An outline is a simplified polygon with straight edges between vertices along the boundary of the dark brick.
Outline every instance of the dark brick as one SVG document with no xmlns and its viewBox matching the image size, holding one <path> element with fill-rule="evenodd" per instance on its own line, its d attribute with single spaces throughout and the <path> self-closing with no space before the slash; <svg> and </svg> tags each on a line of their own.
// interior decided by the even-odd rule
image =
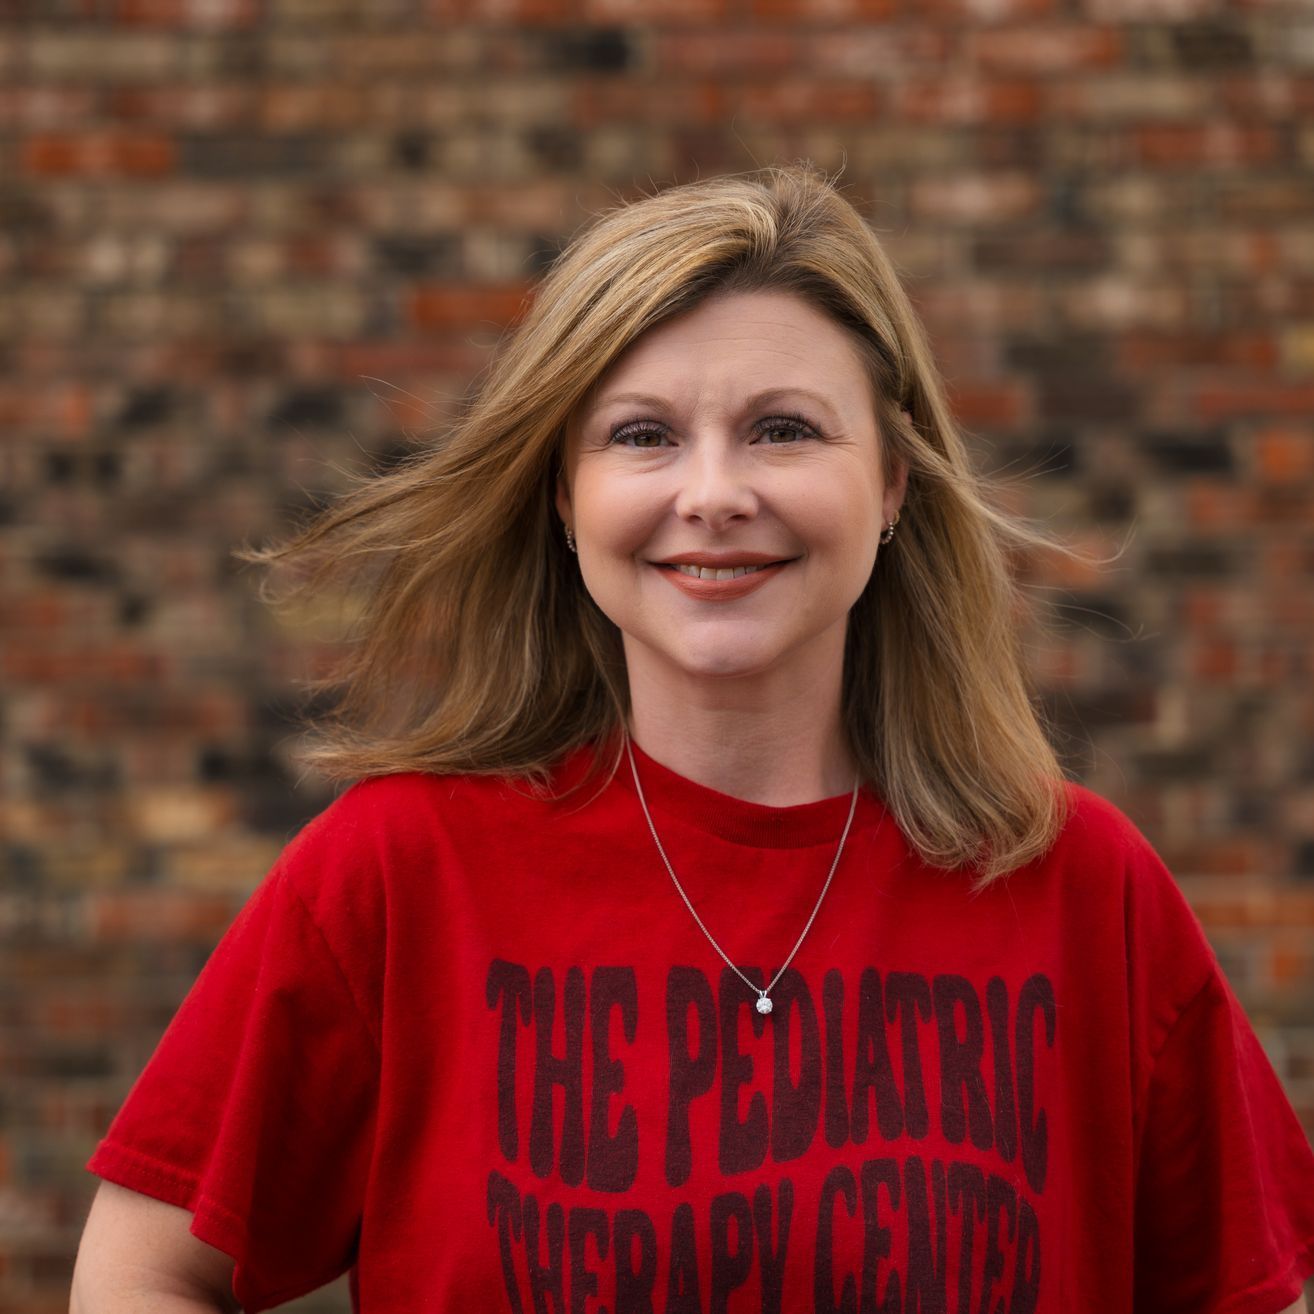
<svg viewBox="0 0 1314 1314">
<path fill-rule="evenodd" d="M 1011 124 L 999 126 L 991 124 L 982 127 L 975 135 L 974 156 L 981 165 L 994 168 L 1008 168 L 1027 167 L 1037 169 L 1047 162 L 1049 147 L 1049 134 L 1037 127 Z"/>
<path fill-rule="evenodd" d="M 1046 210 L 1048 217 L 1061 227 L 1072 227 L 1090 221 L 1085 209 L 1085 198 L 1086 180 L 1082 177 L 1057 174 L 1046 179 L 1047 197 Z"/>
<path fill-rule="evenodd" d="M 1146 435 L 1141 442 L 1141 449 L 1157 469 L 1173 474 L 1228 474 L 1234 472 L 1235 464 L 1227 436 L 1221 430 L 1207 433 L 1186 433 L 1178 434 L 1154 433 Z"/>
<path fill-rule="evenodd" d="M 207 34 L 206 44 L 207 52 L 216 65 L 216 74 L 259 84 L 266 76 L 267 61 L 265 56 L 268 38 L 266 30 L 228 31 L 217 30 Z"/>
<path fill-rule="evenodd" d="M 1169 579 L 1222 578 L 1234 574 L 1236 566 L 1235 552 L 1230 544 L 1192 543 L 1183 544 L 1176 543 L 1156 546 L 1147 550 L 1144 565 L 1145 573 Z"/>
<path fill-rule="evenodd" d="M 76 472 L 77 462 L 74 453 L 66 450 L 55 450 L 45 453 L 46 478 L 48 483 L 59 485 L 71 483 Z"/>
<path fill-rule="evenodd" d="M 974 267 L 983 272 L 1033 273 L 1048 270 L 1075 272 L 1088 272 L 1104 269 L 1111 264 L 1111 250 L 1107 237 L 1095 232 L 1065 231 L 1033 233 L 991 233 L 980 236 L 974 241 L 972 257 Z"/>
<path fill-rule="evenodd" d="M 218 368 L 221 373 L 239 378 L 264 376 L 278 371 L 285 346 L 280 342 L 260 340 L 226 342 L 218 353 Z"/>
<path fill-rule="evenodd" d="M 56 227 L 56 218 L 52 207 L 44 202 L 34 192 L 5 184 L 0 187 L 0 230 L 18 237 L 34 234 L 42 235 L 51 233 Z"/>
<path fill-rule="evenodd" d="M 545 125 L 532 128 L 526 133 L 526 145 L 538 163 L 549 169 L 570 170 L 578 168 L 581 164 L 583 143 L 579 132 L 575 127 L 564 125 Z"/>
<path fill-rule="evenodd" d="M 1104 374 L 1094 369 L 1069 374 L 1043 375 L 1037 379 L 1037 404 L 1040 415 L 1046 420 L 1099 421 L 1132 420 L 1143 411 L 1142 390 L 1134 384 L 1111 374 Z"/>
<path fill-rule="evenodd" d="M 91 473 L 93 481 L 100 487 L 106 487 L 117 483 L 121 476 L 121 458 L 118 452 L 102 450 L 91 454 Z"/>
<path fill-rule="evenodd" d="M 1056 727 L 1081 734 L 1088 730 L 1107 725 L 1145 724 L 1152 720 L 1154 715 L 1154 698 L 1152 688 L 1137 688 L 1131 685 L 1092 691 L 1067 691 L 1050 699 L 1047 713 Z"/>
<path fill-rule="evenodd" d="M 561 72 L 617 72 L 633 67 L 638 60 L 626 31 L 616 28 L 574 30 L 551 30 L 544 32 L 541 38 L 541 49 L 547 68 Z"/>
<path fill-rule="evenodd" d="M 460 244 L 457 238 L 451 234 L 424 236 L 395 234 L 378 237 L 374 243 L 376 263 L 385 271 L 409 277 L 459 274 L 461 257 Z"/>
<path fill-rule="evenodd" d="M 1268 794 L 1246 793 L 1234 793 L 1230 800 L 1230 814 L 1232 825 L 1243 828 L 1262 828 L 1271 824 L 1274 816 L 1273 798 Z"/>
<path fill-rule="evenodd" d="M 1134 624 L 1131 633 L 1123 632 L 1117 636 L 1118 640 L 1109 650 L 1113 669 L 1125 676 L 1130 681 L 1142 687 L 1152 683 L 1161 683 L 1165 677 L 1165 648 L 1136 636 L 1136 628 Z"/>
<path fill-rule="evenodd" d="M 127 594 L 120 598 L 118 606 L 118 623 L 125 627 L 133 627 L 140 623 L 151 613 L 151 605 L 146 599 L 134 594 Z"/>
<path fill-rule="evenodd" d="M 22 750 L 38 788 L 59 792 L 76 787 L 92 791 L 109 788 L 114 785 L 117 772 L 114 764 L 108 761 L 91 764 L 75 762 L 60 748 L 52 744 L 30 742 L 22 745 Z"/>
<path fill-rule="evenodd" d="M 191 176 L 199 178 L 255 178 L 323 175 L 329 172 L 336 143 L 330 136 L 217 136 L 182 138 L 180 142 L 180 169 Z"/>
<path fill-rule="evenodd" d="M 1182 67 L 1192 70 L 1248 67 L 1255 62 L 1252 40 L 1248 32 L 1236 24 L 1217 21 L 1175 23 L 1170 30 L 1170 38 L 1178 61 Z"/>
<path fill-rule="evenodd" d="M 54 579 L 73 582 L 109 582 L 118 578 L 118 567 L 112 560 L 81 547 L 69 546 L 35 554 L 34 565 L 38 572 Z"/>
<path fill-rule="evenodd" d="M 116 419 L 116 424 L 121 428 L 144 427 L 162 422 L 170 417 L 177 405 L 177 398 L 171 389 L 163 387 L 148 387 L 132 390 L 128 395 Z"/>
<path fill-rule="evenodd" d="M 114 1076 L 117 1066 L 111 1057 L 112 1051 L 109 1045 L 81 1046 L 61 1046 L 47 1037 L 33 1058 L 32 1072 L 34 1076 L 48 1079 L 65 1080 Z"/>
<path fill-rule="evenodd" d="M 342 395 L 337 389 L 329 388 L 309 387 L 291 391 L 281 400 L 268 417 L 267 424 L 270 428 L 279 429 L 286 427 L 309 426 L 336 427 L 342 425 Z"/>
<path fill-rule="evenodd" d="M 420 132 L 409 131 L 397 134 L 392 143 L 392 157 L 395 163 L 402 168 L 410 170 L 418 170 L 427 167 L 431 161 L 434 144 L 431 135 Z"/>
<path fill-rule="evenodd" d="M 1104 374 L 1110 367 L 1111 357 L 1109 339 L 1076 333 L 1043 337 L 1018 337 L 1009 341 L 1003 354 L 1006 366 L 1043 376 L 1057 372 L 1079 374 L 1084 371 L 1097 370 Z"/>
<path fill-rule="evenodd" d="M 1097 483 L 1090 487 L 1087 494 L 1087 508 L 1096 520 L 1121 522 L 1130 519 L 1135 512 L 1137 503 L 1135 491 L 1125 483 Z"/>
<path fill-rule="evenodd" d="M 1197 743 L 1182 748 L 1131 750 L 1130 755 L 1137 769 L 1147 781 L 1160 781 L 1207 780 L 1215 778 L 1219 768 L 1215 756 L 1206 745 Z"/>
<path fill-rule="evenodd" d="M 4 494 L 0 494 L 0 526 L 10 525 L 16 522 L 16 505 L 14 501 Z"/>
<path fill-rule="evenodd" d="M 1303 880 L 1314 880 L 1314 838 L 1301 839 L 1294 845 L 1293 858 L 1293 874 Z"/>
<path fill-rule="evenodd" d="M 44 874 L 45 866 L 40 849 L 33 845 L 18 843 L 11 843 L 0 847 L 0 866 L 3 870 L 3 883 L 7 890 L 35 890 L 39 888 Z"/>
<path fill-rule="evenodd" d="M 1075 631 L 1090 633 L 1109 638 L 1124 639 L 1129 632 L 1127 605 L 1108 597 L 1087 597 L 1079 601 L 1054 601 L 1052 608 L 1052 613 L 1057 624 Z"/>
</svg>

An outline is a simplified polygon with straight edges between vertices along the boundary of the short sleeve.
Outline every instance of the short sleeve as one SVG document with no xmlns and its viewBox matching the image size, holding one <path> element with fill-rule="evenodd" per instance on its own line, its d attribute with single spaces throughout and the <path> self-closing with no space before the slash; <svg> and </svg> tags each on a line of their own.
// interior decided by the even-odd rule
<svg viewBox="0 0 1314 1314">
<path fill-rule="evenodd" d="M 194 1212 L 192 1233 L 235 1258 L 233 1292 L 247 1314 L 276 1305 L 331 1282 L 354 1263 L 372 1150 L 378 1095 L 378 1046 L 342 968 L 280 860 L 249 898 L 207 961 L 86 1167 L 103 1178 Z"/>
<path fill-rule="evenodd" d="M 1166 1314 L 1276 1314 L 1299 1300 L 1304 1279 L 1314 1272 L 1314 1153 L 1276 1073 L 1220 967 L 1216 967 L 1177 1016 L 1154 1059 L 1139 1150 L 1135 1204 L 1136 1232 L 1135 1310 Z"/>
</svg>

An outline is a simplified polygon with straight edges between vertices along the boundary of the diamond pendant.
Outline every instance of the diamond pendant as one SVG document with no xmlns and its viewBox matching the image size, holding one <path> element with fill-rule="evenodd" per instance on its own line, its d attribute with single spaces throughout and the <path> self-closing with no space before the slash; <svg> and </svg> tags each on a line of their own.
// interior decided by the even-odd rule
<svg viewBox="0 0 1314 1314">
<path fill-rule="evenodd" d="M 756 1008 L 759 1013 L 768 1014 L 772 1011 L 773 1005 L 772 1001 L 763 992 L 756 1001 Z"/>
</svg>

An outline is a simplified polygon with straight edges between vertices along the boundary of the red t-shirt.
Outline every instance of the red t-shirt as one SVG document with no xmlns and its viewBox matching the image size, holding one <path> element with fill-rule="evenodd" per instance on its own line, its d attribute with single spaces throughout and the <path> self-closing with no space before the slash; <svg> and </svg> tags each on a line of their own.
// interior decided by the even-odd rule
<svg viewBox="0 0 1314 1314">
<path fill-rule="evenodd" d="M 764 1015 L 694 922 L 661 863 L 625 761 L 600 795 L 552 804 L 499 777 L 398 774 L 356 782 L 290 841 L 219 943 L 86 1167 L 98 1175 L 194 1212 L 193 1233 L 235 1258 L 234 1294 L 248 1312 L 268 1309 L 350 1272 L 354 1308 L 365 1311 L 716 1310 L 1272 1314 L 1294 1302 L 1314 1265 L 1314 1153 L 1194 914 L 1148 841 L 1116 806 L 1074 783 L 1075 813 L 1051 852 L 973 898 L 964 877 L 922 865 L 878 799 L 865 789 L 829 892 Z M 824 882 L 850 805 L 849 795 L 779 809 L 723 796 L 635 753 L 661 842 L 705 926 L 747 977 L 765 986 L 798 939 Z"/>
</svg>

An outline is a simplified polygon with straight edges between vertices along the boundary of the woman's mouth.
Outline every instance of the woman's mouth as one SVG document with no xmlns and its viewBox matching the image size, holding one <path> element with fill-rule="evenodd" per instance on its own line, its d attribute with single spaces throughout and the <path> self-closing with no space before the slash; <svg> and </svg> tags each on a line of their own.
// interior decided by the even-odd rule
<svg viewBox="0 0 1314 1314">
<path fill-rule="evenodd" d="M 710 601 L 727 601 L 739 598 L 762 587 L 796 559 L 749 566 L 717 567 L 703 567 L 690 563 L 653 563 L 676 588 L 689 597 Z"/>
<path fill-rule="evenodd" d="M 741 577 L 746 574 L 763 570 L 775 565 L 787 564 L 783 561 L 757 565 L 737 566 L 729 568 L 707 567 L 689 563 L 672 563 L 669 567 L 693 578 L 722 580 Z"/>
</svg>

